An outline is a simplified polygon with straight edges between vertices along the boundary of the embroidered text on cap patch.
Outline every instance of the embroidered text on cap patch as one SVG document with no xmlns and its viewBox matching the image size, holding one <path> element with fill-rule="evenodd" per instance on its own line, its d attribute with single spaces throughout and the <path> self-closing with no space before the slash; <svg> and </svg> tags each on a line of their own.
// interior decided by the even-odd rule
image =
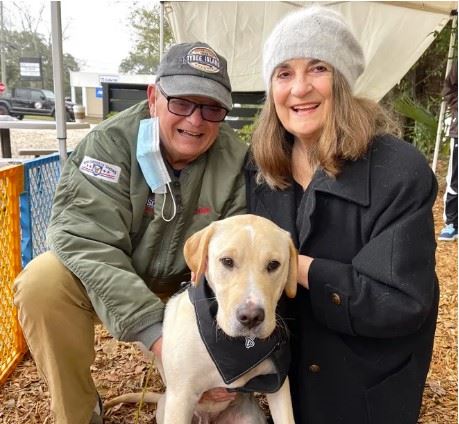
<svg viewBox="0 0 459 424">
<path fill-rule="evenodd" d="M 220 70 L 220 61 L 216 53 L 212 49 L 205 47 L 195 47 L 189 51 L 186 57 L 186 61 L 188 65 L 194 68 L 207 73 L 218 73 Z"/>
</svg>

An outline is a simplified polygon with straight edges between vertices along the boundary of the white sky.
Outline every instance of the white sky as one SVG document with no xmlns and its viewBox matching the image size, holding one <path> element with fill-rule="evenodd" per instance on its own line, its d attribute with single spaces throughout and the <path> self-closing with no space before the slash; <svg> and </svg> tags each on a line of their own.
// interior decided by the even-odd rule
<svg viewBox="0 0 459 424">
<path fill-rule="evenodd" d="M 129 26 L 128 18 L 134 2 L 123 0 L 62 0 L 61 5 L 61 17 L 64 36 L 63 43 L 63 52 L 72 54 L 80 64 L 81 71 L 87 71 L 109 73 L 118 73 L 118 67 L 122 59 L 126 58 L 133 45 L 133 32 Z M 37 16 L 40 4 L 44 4 L 45 8 L 40 26 L 40 32 L 47 36 L 51 33 L 50 18 L 51 14 L 49 1 L 26 0 L 18 1 L 13 2 L 27 8 L 33 16 Z M 11 21 L 18 22 L 18 13 L 12 1 L 3 1 L 5 26 Z M 138 0 L 136 3 L 142 6 L 148 6 L 154 4 L 156 0 Z"/>
</svg>

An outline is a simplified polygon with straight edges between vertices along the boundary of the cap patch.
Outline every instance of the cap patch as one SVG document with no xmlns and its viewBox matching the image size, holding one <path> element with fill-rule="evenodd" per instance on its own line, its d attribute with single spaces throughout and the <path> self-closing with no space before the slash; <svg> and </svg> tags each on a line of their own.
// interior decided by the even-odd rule
<svg viewBox="0 0 459 424">
<path fill-rule="evenodd" d="M 220 70 L 220 61 L 216 53 L 212 49 L 205 47 L 195 47 L 188 52 L 185 59 L 187 64 L 192 67 L 201 71 L 208 73 L 218 73 Z"/>
</svg>

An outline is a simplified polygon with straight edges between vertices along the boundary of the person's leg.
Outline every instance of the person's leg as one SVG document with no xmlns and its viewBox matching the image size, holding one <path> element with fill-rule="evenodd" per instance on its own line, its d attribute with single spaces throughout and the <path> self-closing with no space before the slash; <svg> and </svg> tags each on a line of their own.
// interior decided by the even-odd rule
<svg viewBox="0 0 459 424">
<path fill-rule="evenodd" d="M 47 383 L 51 397 L 51 407 L 56 424 L 85 424 L 89 423 L 98 398 L 97 392 L 90 373 L 90 367 L 94 360 L 94 324 L 96 316 L 82 284 L 57 258 L 54 254 L 48 252 L 39 256 L 29 263 L 16 279 L 14 300 L 19 310 L 19 318 L 27 343 L 40 373 Z"/>
<path fill-rule="evenodd" d="M 445 220 L 446 224 L 453 224 L 457 230 L 458 216 L 457 189 L 457 179 L 458 175 L 457 162 L 458 138 L 451 139 L 452 144 L 451 149 L 449 165 L 447 179 L 446 198 L 445 203 Z"/>
</svg>

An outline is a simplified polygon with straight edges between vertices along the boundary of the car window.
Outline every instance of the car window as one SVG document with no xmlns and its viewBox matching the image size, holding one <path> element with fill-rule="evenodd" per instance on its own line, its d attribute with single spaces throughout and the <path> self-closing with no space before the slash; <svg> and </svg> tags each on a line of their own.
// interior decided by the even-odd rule
<svg viewBox="0 0 459 424">
<path fill-rule="evenodd" d="M 42 101 L 42 95 L 41 91 L 33 90 L 31 92 L 31 100 L 34 101 Z"/>
<path fill-rule="evenodd" d="M 26 89 L 16 89 L 15 92 L 15 96 L 22 99 L 30 99 L 30 90 Z"/>
<path fill-rule="evenodd" d="M 55 100 L 55 96 L 53 92 L 49 90 L 42 90 L 42 93 L 49 99 Z"/>
</svg>

